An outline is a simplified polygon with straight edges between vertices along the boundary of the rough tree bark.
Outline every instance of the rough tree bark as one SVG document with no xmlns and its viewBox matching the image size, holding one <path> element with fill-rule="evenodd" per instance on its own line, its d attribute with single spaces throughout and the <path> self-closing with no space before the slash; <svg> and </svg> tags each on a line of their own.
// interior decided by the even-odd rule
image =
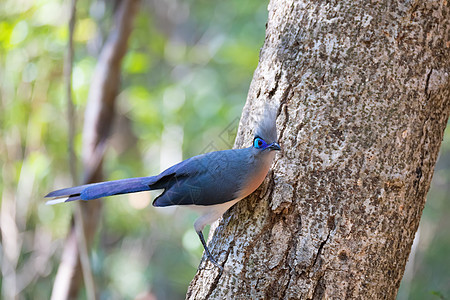
<svg viewBox="0 0 450 300">
<path fill-rule="evenodd" d="M 228 211 L 215 230 L 211 243 L 213 254 L 226 269 L 221 275 L 216 268 L 199 270 L 188 290 L 187 299 L 329 299 L 395 299 L 415 233 L 417 229 L 450 110 L 450 1 L 273 1 L 269 5 L 269 15 L 265 41 L 240 123 L 236 147 L 249 146 L 255 122 L 254 116 L 263 102 L 275 102 L 280 104 L 277 122 L 282 150 L 262 187 L 251 196 Z"/>
<path fill-rule="evenodd" d="M 114 116 L 115 99 L 120 85 L 120 70 L 122 60 L 126 52 L 128 39 L 131 34 L 133 22 L 139 5 L 139 0 L 120 0 L 115 15 L 114 27 L 101 51 L 91 84 L 85 116 L 83 135 L 83 152 L 82 156 L 84 175 L 83 183 L 97 182 L 103 180 L 102 169 L 102 162 L 107 140 L 110 133 Z M 87 275 L 86 270 L 82 270 L 80 262 L 80 238 L 85 241 L 84 246 L 89 248 L 92 243 L 97 227 L 101 212 L 101 201 L 92 201 L 87 203 L 78 203 L 78 218 L 73 221 L 65 243 L 61 261 L 54 284 L 52 294 L 52 299 L 74 299 L 78 294 L 83 274 Z M 75 224 L 78 220 L 81 226 L 78 234 Z"/>
</svg>

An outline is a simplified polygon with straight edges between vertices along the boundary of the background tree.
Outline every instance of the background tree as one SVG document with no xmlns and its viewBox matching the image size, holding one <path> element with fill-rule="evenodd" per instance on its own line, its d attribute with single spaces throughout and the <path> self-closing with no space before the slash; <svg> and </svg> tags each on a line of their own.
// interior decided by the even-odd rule
<svg viewBox="0 0 450 300">
<path fill-rule="evenodd" d="M 122 60 L 127 51 L 128 40 L 132 30 L 134 20 L 139 4 L 139 0 L 122 0 L 116 2 L 113 27 L 100 53 L 97 65 L 94 71 L 93 78 L 89 93 L 84 122 L 82 159 L 83 163 L 83 184 L 99 182 L 104 178 L 102 169 L 104 155 L 108 146 L 108 142 L 112 129 L 115 116 L 116 99 L 119 91 Z M 89 299 L 95 299 L 95 285 L 93 281 L 88 254 L 98 227 L 102 205 L 100 200 L 87 203 L 78 202 L 71 227 L 65 242 L 61 262 L 53 286 L 52 299 L 72 299 L 78 296 L 82 277 L 86 287 L 86 293 Z M 74 128 L 74 121 L 69 126 L 69 147 L 71 172 L 75 182 L 75 158 L 73 146 Z M 71 11 L 69 45 L 72 45 L 73 34 L 75 21 L 76 1 L 72 1 L 72 7 Z M 71 98 L 71 83 L 68 81 L 69 115 L 68 119 L 73 121 L 73 108 Z M 69 74 L 73 71 L 69 65 L 66 69 Z M 72 47 L 69 47 L 69 58 L 73 53 Z"/>
<path fill-rule="evenodd" d="M 109 180 L 154 174 L 177 161 L 206 151 L 231 147 L 234 139 L 227 134 L 237 127 L 235 120 L 240 117 L 252 75 L 258 63 L 259 49 L 264 41 L 264 26 L 267 21 L 267 2 L 257 0 L 203 1 L 158 1 L 142 0 L 124 59 L 116 110 L 116 124 L 102 165 Z M 67 138 L 68 128 L 66 96 L 63 68 L 68 39 L 70 1 L 51 0 L 39 1 L 22 1 L 6 0 L 0 2 L 0 159 L 2 169 L 0 176 L 1 275 L 0 279 L 2 298 L 9 299 L 16 295 L 19 299 L 49 299 L 62 253 L 63 243 L 69 229 L 73 205 L 45 206 L 42 197 L 51 190 L 72 184 L 68 163 Z M 138 295 L 152 294 L 161 299 L 182 299 L 199 263 L 202 248 L 191 226 L 196 214 L 185 210 L 160 210 L 146 207 L 152 200 L 146 195 L 106 199 L 102 202 L 104 210 L 89 255 L 98 296 L 110 299 L 134 298 Z M 423 216 L 414 265 L 404 279 L 399 298 L 408 299 L 424 299 L 433 297 L 432 293 L 448 297 L 450 237 L 447 233 L 450 205 L 448 200 L 450 155 L 447 131 Z M 100 0 L 78 0 L 74 37 L 73 88 L 76 127 L 74 145 L 75 153 L 81 158 L 83 117 L 97 60 L 113 23 L 113 2 Z"/>
<path fill-rule="evenodd" d="M 227 213 L 213 235 L 214 254 L 227 271 L 222 274 L 216 268 L 199 270 L 188 291 L 188 299 L 235 299 L 239 298 L 278 299 L 395 299 L 422 212 L 450 110 L 450 18 L 450 7 L 443 1 L 401 3 L 393 1 L 370 3 L 359 1 L 335 2 L 271 1 L 265 40 L 241 120 L 236 145 L 241 148 L 251 139 L 257 108 L 264 102 L 280 102 L 278 122 L 280 144 L 283 150 L 275 164 L 273 174 L 264 186 L 247 201 L 242 201 Z"/>
</svg>

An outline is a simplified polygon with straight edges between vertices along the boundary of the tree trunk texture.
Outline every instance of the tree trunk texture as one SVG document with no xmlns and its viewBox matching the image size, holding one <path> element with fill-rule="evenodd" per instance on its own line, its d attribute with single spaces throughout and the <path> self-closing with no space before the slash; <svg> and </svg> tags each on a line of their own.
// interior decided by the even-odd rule
<svg viewBox="0 0 450 300">
<path fill-rule="evenodd" d="M 226 269 L 221 273 L 211 265 L 198 271 L 187 292 L 188 299 L 395 299 L 425 202 L 450 110 L 450 3 L 446 0 L 434 1 L 283 1 L 272 0 L 270 4 L 265 40 L 240 123 L 235 147 L 247 147 L 251 143 L 256 113 L 265 102 L 277 103 L 279 107 L 277 122 L 279 141 L 282 149 L 262 186 L 252 195 L 231 208 L 220 221 L 211 240 L 212 253 Z"/>
<path fill-rule="evenodd" d="M 139 0 L 120 0 L 115 14 L 114 27 L 101 51 L 91 84 L 85 116 L 83 134 L 83 152 L 82 156 L 84 175 L 83 183 L 97 182 L 103 180 L 102 162 L 107 140 L 110 134 L 115 113 L 114 109 L 116 97 L 120 86 L 121 63 L 127 49 L 127 42 L 132 30 L 133 21 L 139 7 Z M 98 201 L 92 201 L 85 203 L 79 202 L 77 210 L 78 218 L 74 218 L 64 246 L 62 257 L 52 291 L 52 299 L 72 299 L 77 297 L 83 277 L 93 288 L 93 282 L 89 275 L 91 270 L 84 270 L 85 266 L 81 263 L 80 258 L 89 263 L 87 252 L 93 241 L 101 214 L 102 203 Z M 91 293 L 87 293 L 90 299 L 96 297 Z M 76 222 L 81 223 L 77 232 Z"/>
</svg>

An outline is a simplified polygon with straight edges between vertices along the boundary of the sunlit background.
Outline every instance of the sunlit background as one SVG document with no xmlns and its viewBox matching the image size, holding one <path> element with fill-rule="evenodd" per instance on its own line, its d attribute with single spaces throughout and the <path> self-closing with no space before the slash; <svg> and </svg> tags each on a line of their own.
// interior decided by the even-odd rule
<svg viewBox="0 0 450 300">
<path fill-rule="evenodd" d="M 142 2 L 124 61 L 115 132 L 105 159 L 105 173 L 109 180 L 131 177 L 152 175 L 181 160 L 200 153 L 232 147 L 239 118 L 263 41 L 267 12 L 267 1 L 151 0 Z M 3 298 L 17 293 L 19 299 L 49 299 L 64 241 L 70 223 L 73 205 L 44 206 L 43 196 L 51 190 L 72 185 L 69 173 L 67 108 L 63 72 L 68 36 L 69 1 L 2 0 L 0 4 L 0 158 L 2 169 L 0 182 L 1 204 L 1 288 Z M 196 215 L 186 210 L 152 208 L 149 194 L 106 198 L 100 228 L 90 254 L 96 287 L 102 299 L 132 299 L 140 295 L 153 295 L 159 299 L 182 299 L 199 263 L 202 249 L 192 225 Z M 399 299 L 426 299 L 450 297 L 450 221 L 449 217 L 450 138 L 447 132 L 421 223 L 420 236 L 399 294 Z M 97 56 L 108 34 L 112 21 L 112 1 L 80 0 L 77 4 L 77 20 L 74 38 L 75 50 L 73 84 L 77 129 L 75 144 L 77 156 L 81 154 L 81 134 L 84 110 Z"/>
</svg>

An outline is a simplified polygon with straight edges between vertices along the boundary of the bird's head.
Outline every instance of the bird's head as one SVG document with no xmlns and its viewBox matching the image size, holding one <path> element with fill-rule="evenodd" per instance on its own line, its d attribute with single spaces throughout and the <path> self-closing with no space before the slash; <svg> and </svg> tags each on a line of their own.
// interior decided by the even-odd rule
<svg viewBox="0 0 450 300">
<path fill-rule="evenodd" d="M 257 149 L 263 152 L 276 150 L 277 151 L 281 149 L 277 142 L 276 119 L 276 109 L 266 107 L 266 108 L 256 130 L 253 142 L 253 148 Z"/>
</svg>

